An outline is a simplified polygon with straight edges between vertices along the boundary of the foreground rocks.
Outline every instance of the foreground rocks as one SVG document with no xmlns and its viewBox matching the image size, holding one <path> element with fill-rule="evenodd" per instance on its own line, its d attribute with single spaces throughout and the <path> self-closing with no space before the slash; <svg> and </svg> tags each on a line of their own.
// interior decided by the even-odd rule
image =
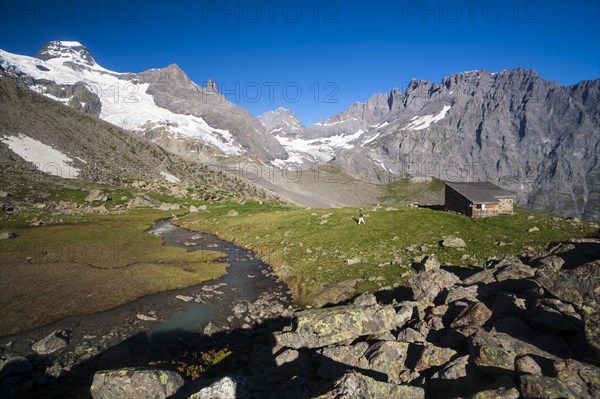
<svg viewBox="0 0 600 399">
<path fill-rule="evenodd" d="M 101 371 L 95 374 L 92 386 L 90 390 L 93 398 L 98 399 L 122 398 L 135 399 L 163 399 L 175 394 L 180 387 L 184 384 L 183 378 L 177 373 L 171 371 L 159 370 L 148 370 L 123 369 L 112 371 Z"/>
<path fill-rule="evenodd" d="M 294 312 L 265 294 L 253 302 L 237 301 L 232 304 L 231 324 L 227 326 L 212 324 L 206 333 L 207 342 L 231 348 L 233 354 L 220 365 L 218 370 L 194 382 L 180 380 L 174 368 L 165 367 L 165 372 L 150 368 L 117 368 L 96 373 L 91 391 L 93 397 L 106 399 L 127 397 L 160 398 L 172 395 L 176 398 L 385 398 L 420 399 L 493 398 L 506 399 L 529 398 L 600 398 L 600 357 L 598 351 L 598 295 L 600 288 L 598 253 L 600 242 L 584 244 L 593 251 L 582 258 L 576 256 L 580 244 L 566 243 L 553 246 L 545 253 L 527 260 L 511 256 L 491 261 L 482 269 L 461 278 L 444 267 L 419 267 L 410 278 L 413 300 L 379 303 L 373 294 L 364 293 L 349 304 Z M 31 371 L 32 365 L 25 357 L 11 359 L 0 366 L 0 375 L 11 377 Z M 218 296 L 222 286 L 216 284 L 205 287 L 193 300 L 199 302 L 210 296 Z"/>
<path fill-rule="evenodd" d="M 441 267 L 418 267 L 419 271 L 410 278 L 415 300 L 380 304 L 371 293 L 360 295 L 352 304 L 295 312 L 288 327 L 272 333 L 272 341 L 255 345 L 245 362 L 250 367 L 238 369 L 236 377 L 220 379 L 191 397 L 240 397 L 273 398 L 280 394 L 295 398 L 395 398 L 410 399 L 493 398 L 506 399 L 529 398 L 600 398 L 600 358 L 598 354 L 598 294 L 600 290 L 600 261 L 564 262 L 575 248 L 569 244 L 558 244 L 551 252 L 525 262 L 512 256 L 490 262 L 483 270 L 462 279 Z"/>
</svg>

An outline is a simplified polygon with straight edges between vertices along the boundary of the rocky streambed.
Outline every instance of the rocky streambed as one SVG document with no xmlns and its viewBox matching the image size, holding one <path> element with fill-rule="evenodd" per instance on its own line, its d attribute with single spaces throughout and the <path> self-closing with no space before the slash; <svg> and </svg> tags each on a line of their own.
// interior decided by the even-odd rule
<svg viewBox="0 0 600 399">
<path fill-rule="evenodd" d="M 93 375 L 97 370 L 136 366 L 143 367 L 156 360 L 175 359 L 184 353 L 245 344 L 264 331 L 270 320 L 292 315 L 291 299 L 287 286 L 274 275 L 270 267 L 259 259 L 251 252 L 207 234 L 191 232 L 175 226 L 165 220 L 157 222 L 147 233 L 163 236 L 164 245 L 184 247 L 191 251 L 212 250 L 223 252 L 228 256 L 221 261 L 229 263 L 227 273 L 220 278 L 192 287 L 148 296 L 102 313 L 67 318 L 43 327 L 15 335 L 0 338 L 0 398 L 12 398 L 30 395 L 34 397 L 91 397 L 89 389 Z M 241 332 L 235 339 L 229 339 L 225 333 L 231 329 Z"/>
</svg>

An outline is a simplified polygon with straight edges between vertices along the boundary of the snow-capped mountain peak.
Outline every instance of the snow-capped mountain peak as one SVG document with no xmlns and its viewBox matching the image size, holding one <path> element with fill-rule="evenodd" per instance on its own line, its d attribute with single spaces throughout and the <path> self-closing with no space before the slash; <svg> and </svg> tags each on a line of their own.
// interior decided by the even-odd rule
<svg viewBox="0 0 600 399">
<path fill-rule="evenodd" d="M 37 58 L 46 61 L 53 59 L 65 59 L 89 66 L 93 66 L 97 65 L 96 62 L 86 47 L 79 42 L 75 41 L 51 41 L 41 48 L 35 56 Z"/>
<path fill-rule="evenodd" d="M 260 121 L 267 129 L 272 134 L 278 136 L 283 136 L 296 137 L 304 131 L 305 127 L 293 112 L 289 109 L 280 107 L 273 111 L 268 111 L 258 117 Z"/>
</svg>

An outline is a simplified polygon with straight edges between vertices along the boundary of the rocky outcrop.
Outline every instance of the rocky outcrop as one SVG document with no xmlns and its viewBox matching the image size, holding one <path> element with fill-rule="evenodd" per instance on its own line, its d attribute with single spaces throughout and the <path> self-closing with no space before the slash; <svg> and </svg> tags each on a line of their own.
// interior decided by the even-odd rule
<svg viewBox="0 0 600 399">
<path fill-rule="evenodd" d="M 183 378 L 177 373 L 171 371 L 161 370 L 128 368 L 108 371 L 101 371 L 95 374 L 92 386 L 90 390 L 91 394 L 94 399 L 115 399 L 120 398 L 143 399 L 165 399 L 176 393 L 179 388 L 184 384 Z"/>
<path fill-rule="evenodd" d="M 309 310 L 302 312 L 297 315 L 293 331 L 283 332 L 275 336 L 277 342 L 281 345 L 293 348 L 318 348 L 354 339 L 358 337 L 382 333 L 389 331 L 395 327 L 396 312 L 391 306 L 377 307 L 352 306 L 348 306 Z"/>
<path fill-rule="evenodd" d="M 404 91 L 393 89 L 389 93 L 372 95 L 366 102 L 353 104 L 348 110 L 306 128 L 302 136 L 309 139 L 339 135 L 349 137 L 362 133 L 348 145 L 336 148 L 333 163 L 357 178 L 386 183 L 397 176 L 433 176 L 445 180 L 492 181 L 518 194 L 518 201 L 525 205 L 578 217 L 597 219 L 600 215 L 600 158 L 596 155 L 600 134 L 600 80 L 584 81 L 572 86 L 560 86 L 557 82 L 545 81 L 535 71 L 516 68 L 493 73 L 483 70 L 460 73 L 443 78 L 440 84 L 413 79 Z"/>
</svg>

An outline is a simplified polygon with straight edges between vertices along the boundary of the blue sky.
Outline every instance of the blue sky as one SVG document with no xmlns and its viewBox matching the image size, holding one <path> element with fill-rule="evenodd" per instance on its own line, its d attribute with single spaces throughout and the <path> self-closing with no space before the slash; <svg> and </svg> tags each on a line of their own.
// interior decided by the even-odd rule
<svg viewBox="0 0 600 399">
<path fill-rule="evenodd" d="M 49 40 L 76 40 L 86 45 L 99 64 L 111 70 L 135 72 L 176 63 L 198 84 L 214 79 L 228 97 L 256 115 L 280 106 L 292 109 L 306 125 L 347 109 L 354 101 L 365 101 L 372 93 L 386 92 L 395 87 L 404 89 L 412 77 L 439 82 L 442 77 L 465 70 L 486 69 L 492 72 L 518 66 L 535 69 L 541 77 L 568 85 L 584 80 L 600 78 L 600 2 L 595 0 L 571 1 L 308 1 L 167 1 L 161 0 L 139 1 L 41 1 L 3 0 L 0 4 L 0 48 L 15 53 L 32 55 Z"/>
</svg>

